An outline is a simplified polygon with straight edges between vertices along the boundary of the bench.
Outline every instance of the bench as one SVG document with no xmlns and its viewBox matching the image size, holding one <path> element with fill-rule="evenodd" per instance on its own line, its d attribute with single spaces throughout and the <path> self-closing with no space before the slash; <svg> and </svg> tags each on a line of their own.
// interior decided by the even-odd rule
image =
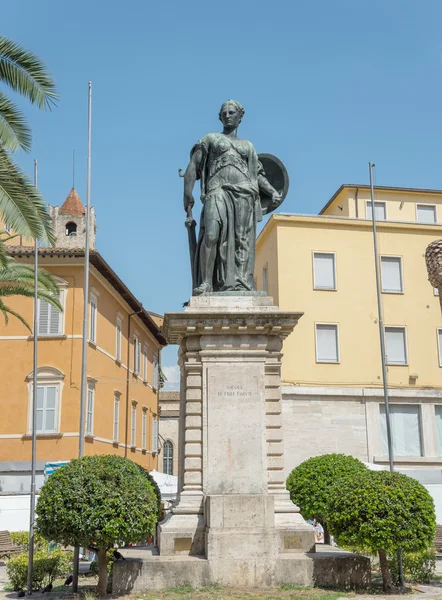
<svg viewBox="0 0 442 600">
<path fill-rule="evenodd" d="M 13 544 L 9 531 L 0 531 L 0 558 L 5 556 L 9 558 L 11 554 L 18 553 L 21 551 L 19 547 Z"/>
<path fill-rule="evenodd" d="M 438 553 L 442 551 L 442 525 L 436 525 L 436 533 L 434 541 L 434 547 Z"/>
</svg>

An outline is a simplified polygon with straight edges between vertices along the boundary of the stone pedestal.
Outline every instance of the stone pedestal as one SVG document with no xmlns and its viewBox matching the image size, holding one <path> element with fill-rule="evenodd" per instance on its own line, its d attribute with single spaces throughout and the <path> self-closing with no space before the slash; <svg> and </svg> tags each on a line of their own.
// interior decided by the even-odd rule
<svg viewBox="0 0 442 600">
<path fill-rule="evenodd" d="M 161 556 L 200 556 L 209 561 L 210 580 L 221 584 L 244 585 L 244 577 L 250 585 L 275 585 L 279 583 L 309 584 L 309 576 L 300 554 L 314 550 L 314 529 L 304 521 L 285 488 L 280 381 L 282 342 L 293 330 L 302 314 L 281 312 L 272 302 L 272 298 L 254 292 L 241 295 L 227 293 L 193 297 L 184 312 L 165 314 L 164 330 L 167 342 L 180 344 L 179 359 L 181 374 L 179 499 L 177 505 L 160 525 L 159 548 Z M 296 554 L 292 567 L 285 562 Z"/>
</svg>

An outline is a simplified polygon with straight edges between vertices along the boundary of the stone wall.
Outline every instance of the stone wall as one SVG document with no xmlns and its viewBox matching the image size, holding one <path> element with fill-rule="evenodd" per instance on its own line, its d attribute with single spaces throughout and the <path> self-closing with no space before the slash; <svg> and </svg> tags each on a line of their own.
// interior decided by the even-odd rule
<svg viewBox="0 0 442 600">
<path fill-rule="evenodd" d="M 161 445 L 163 446 L 166 440 L 170 440 L 173 445 L 173 475 L 178 476 L 179 446 L 178 442 L 179 428 L 179 417 L 180 395 L 180 391 L 161 391 L 159 395 L 159 405 L 160 409 L 159 426 L 159 433 L 161 437 Z M 158 470 L 163 472 L 163 455 L 161 451 L 159 458 Z"/>
<path fill-rule="evenodd" d="M 363 461 L 368 461 L 366 414 L 365 400 L 361 397 L 343 396 L 321 394 L 320 388 L 314 388 L 293 390 L 293 386 L 287 387 L 282 386 L 282 404 L 285 456 L 285 474 L 288 475 L 292 469 L 305 460 L 313 456 L 330 453 L 342 453 L 351 455 Z"/>
</svg>

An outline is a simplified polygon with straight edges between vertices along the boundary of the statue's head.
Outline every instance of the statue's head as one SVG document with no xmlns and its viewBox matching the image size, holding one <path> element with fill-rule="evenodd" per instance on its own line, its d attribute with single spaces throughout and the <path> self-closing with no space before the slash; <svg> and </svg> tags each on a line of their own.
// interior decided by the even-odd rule
<svg viewBox="0 0 442 600">
<path fill-rule="evenodd" d="M 238 127 L 241 121 L 245 111 L 242 105 L 238 102 L 234 100 L 228 100 L 223 103 L 219 112 L 219 119 L 225 127 L 233 128 Z"/>
</svg>

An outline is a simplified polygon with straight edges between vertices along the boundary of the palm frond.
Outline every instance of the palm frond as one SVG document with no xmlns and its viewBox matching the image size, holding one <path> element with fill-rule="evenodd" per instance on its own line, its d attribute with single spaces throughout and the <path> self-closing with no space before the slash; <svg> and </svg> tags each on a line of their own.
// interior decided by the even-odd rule
<svg viewBox="0 0 442 600">
<path fill-rule="evenodd" d="M 19 314 L 5 305 L 3 301 L 0 298 L 0 312 L 2 312 L 5 320 L 5 324 L 7 325 L 9 321 L 9 317 L 8 316 L 9 314 L 15 317 L 26 326 L 28 330 L 32 333 L 32 329 L 31 328 L 24 318 Z"/>
<path fill-rule="evenodd" d="M 26 120 L 22 112 L 4 94 L 0 93 L 0 144 L 9 151 L 14 151 L 20 148 L 27 152 L 30 150 L 32 138 L 30 129 L 27 125 Z"/>
<path fill-rule="evenodd" d="M 5 149 L 0 146 L 0 215 L 17 233 L 27 238 L 41 238 L 53 244 L 55 240 L 51 225 L 51 219 L 41 196 L 29 179 L 18 166 L 13 163 Z"/>
<path fill-rule="evenodd" d="M 37 56 L 16 43 L 3 36 L 0 36 L 0 80 L 15 91 L 30 100 L 31 103 L 35 104 L 41 109 L 50 108 L 56 101 L 58 97 L 54 82 L 43 61 Z"/>
<path fill-rule="evenodd" d="M 7 266 L 9 259 L 6 249 L 5 250 L 4 240 L 0 240 L 0 268 L 3 268 Z"/>
<path fill-rule="evenodd" d="M 0 286 L 4 283 L 10 282 L 15 283 L 21 283 L 29 285 L 33 288 L 35 281 L 34 267 L 30 265 L 26 265 L 12 261 L 9 258 L 6 268 L 0 269 Z M 47 271 L 43 269 L 38 269 L 38 284 L 41 289 L 58 297 L 59 291 L 57 283 L 53 276 Z"/>
</svg>

